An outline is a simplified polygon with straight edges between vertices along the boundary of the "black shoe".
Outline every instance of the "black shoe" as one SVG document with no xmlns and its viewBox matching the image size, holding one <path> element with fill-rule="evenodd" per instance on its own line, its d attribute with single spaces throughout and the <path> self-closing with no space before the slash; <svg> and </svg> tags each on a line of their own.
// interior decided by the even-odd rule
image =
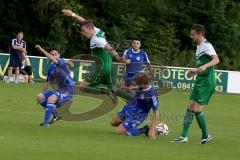
<svg viewBox="0 0 240 160">
<path fill-rule="evenodd" d="M 149 128 L 148 124 L 147 126 L 146 124 L 144 127 L 140 129 L 140 133 L 142 134 L 146 134 L 144 135 L 148 136 Z"/>
<path fill-rule="evenodd" d="M 212 140 L 212 137 L 209 133 L 208 138 L 204 139 L 204 138 L 200 140 L 199 144 L 206 144 Z"/>
<path fill-rule="evenodd" d="M 116 90 L 115 89 L 111 89 L 108 94 L 108 95 L 114 104 L 117 104 L 117 97 L 115 93 L 116 93 Z"/>
<path fill-rule="evenodd" d="M 53 117 L 50 122 L 49 124 L 53 124 L 57 121 L 63 118 L 62 117 L 59 113 L 58 115 L 53 116 Z"/>
<path fill-rule="evenodd" d="M 182 143 L 187 143 L 188 141 L 188 137 L 186 137 L 178 136 L 178 137 L 171 141 L 171 142 Z"/>
<path fill-rule="evenodd" d="M 42 127 L 49 127 L 51 125 L 42 123 L 39 125 Z"/>
</svg>

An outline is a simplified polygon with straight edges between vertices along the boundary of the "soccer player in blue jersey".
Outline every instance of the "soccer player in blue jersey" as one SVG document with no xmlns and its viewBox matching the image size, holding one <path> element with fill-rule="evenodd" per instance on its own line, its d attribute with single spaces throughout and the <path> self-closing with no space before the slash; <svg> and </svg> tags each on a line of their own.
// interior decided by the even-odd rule
<svg viewBox="0 0 240 160">
<path fill-rule="evenodd" d="M 6 82 L 9 84 L 12 73 L 14 67 L 15 70 L 15 83 L 19 83 L 19 75 L 20 69 L 22 65 L 23 58 L 23 54 L 25 54 L 27 53 L 26 48 L 26 43 L 23 39 L 24 35 L 22 31 L 21 31 L 19 32 L 18 32 L 16 37 L 14 40 L 13 38 L 11 43 L 10 58 L 10 62 L 8 70 L 8 78 Z"/>
<path fill-rule="evenodd" d="M 116 134 L 122 135 L 125 134 L 131 136 L 137 136 L 141 134 L 145 134 L 151 139 L 155 139 L 155 131 L 154 133 L 155 125 L 156 123 L 159 118 L 158 101 L 158 97 L 156 89 L 151 85 L 150 84 L 150 79 L 148 75 L 144 73 L 140 73 L 136 75 L 135 75 L 134 79 L 136 86 L 129 89 L 133 91 L 133 90 L 137 88 L 137 89 L 134 96 L 132 100 L 128 101 L 126 104 L 118 114 L 114 117 L 113 118 L 111 122 L 111 125 L 117 127 L 116 130 Z M 153 110 L 153 118 L 150 124 L 150 126 L 146 125 L 142 128 L 138 128 L 138 126 L 146 120 L 151 109 Z"/>
<path fill-rule="evenodd" d="M 124 58 L 125 58 L 131 61 L 130 62 L 129 64 L 126 64 L 125 83 L 124 85 L 127 86 L 133 85 L 133 78 L 136 74 L 141 72 L 143 64 L 147 64 L 149 69 L 151 70 L 150 62 L 149 60 L 146 52 L 140 49 L 141 45 L 141 41 L 136 39 L 135 39 L 133 40 L 132 41 L 132 48 L 125 50 L 124 54 Z"/>
<path fill-rule="evenodd" d="M 66 63 L 65 62 L 63 58 L 60 58 L 59 54 L 57 49 L 51 49 L 49 53 L 42 48 L 42 47 L 38 45 L 34 46 L 42 53 L 51 61 L 53 62 L 48 71 L 48 74 L 46 82 L 44 86 L 45 91 L 37 95 L 37 99 L 38 103 L 42 105 L 45 110 L 45 116 L 43 122 L 39 125 L 42 126 L 49 126 L 49 124 L 53 123 L 62 117 L 56 112 L 56 107 L 60 107 L 62 106 L 73 97 L 74 89 L 74 82 L 70 76 L 70 73 Z M 56 83 L 58 89 L 57 89 L 53 91 L 47 90 L 49 85 L 48 86 L 48 82 L 52 82 Z M 52 120 L 51 121 L 52 114 L 53 116 Z"/>
</svg>

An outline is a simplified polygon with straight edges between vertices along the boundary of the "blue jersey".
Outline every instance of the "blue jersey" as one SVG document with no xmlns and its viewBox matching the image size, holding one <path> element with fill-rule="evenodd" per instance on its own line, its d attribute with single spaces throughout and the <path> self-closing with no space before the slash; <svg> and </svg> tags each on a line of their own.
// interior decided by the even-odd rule
<svg viewBox="0 0 240 160">
<path fill-rule="evenodd" d="M 74 82 L 71 77 L 70 74 L 68 67 L 64 60 L 65 59 L 60 58 L 59 60 L 58 58 L 58 64 L 53 64 L 49 67 L 46 81 L 51 82 L 55 82 L 57 85 L 59 89 L 73 89 L 74 83 Z"/>
<path fill-rule="evenodd" d="M 159 104 L 158 99 L 158 95 L 156 89 L 152 86 L 148 87 L 150 88 L 145 89 L 141 89 L 137 90 L 133 100 L 128 102 L 121 110 L 118 114 L 119 117 L 122 121 L 122 125 L 126 128 L 128 136 L 129 135 L 133 135 L 133 133 L 131 133 L 132 129 L 137 128 L 147 117 L 151 109 L 153 109 L 154 112 L 158 110 L 158 106 Z"/>
<path fill-rule="evenodd" d="M 130 100 L 127 105 L 130 106 L 134 107 L 137 111 L 141 113 L 146 114 L 146 117 L 151 109 L 154 111 L 158 110 L 158 106 L 159 104 L 158 99 L 158 95 L 156 89 L 152 86 L 148 87 L 150 88 L 145 89 L 141 89 L 141 88 L 136 91 L 134 98 L 131 102 Z"/>
<path fill-rule="evenodd" d="M 139 52 L 134 52 L 133 49 L 129 49 L 124 52 L 124 58 L 129 59 L 131 61 L 129 65 L 128 63 L 126 66 L 126 70 L 125 79 L 132 79 L 136 73 L 138 73 L 142 71 L 142 67 L 144 63 L 148 63 L 149 64 L 150 62 L 148 58 L 147 53 L 142 50 L 137 51 Z"/>
<path fill-rule="evenodd" d="M 19 46 L 20 46 L 26 49 L 26 42 L 23 40 L 13 39 L 11 43 L 10 57 L 11 56 L 13 56 L 19 59 L 20 60 L 22 60 L 22 52 L 17 49 L 14 49 L 13 47 L 14 45 Z"/>
</svg>

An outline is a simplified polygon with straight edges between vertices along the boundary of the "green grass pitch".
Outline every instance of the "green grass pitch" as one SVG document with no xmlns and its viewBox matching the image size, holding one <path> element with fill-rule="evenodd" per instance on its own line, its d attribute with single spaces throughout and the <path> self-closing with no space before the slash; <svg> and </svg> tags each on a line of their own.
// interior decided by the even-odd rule
<svg viewBox="0 0 240 160">
<path fill-rule="evenodd" d="M 186 144 L 174 144 L 169 142 L 180 133 L 182 126 L 182 120 L 188 100 L 189 92 L 173 91 L 165 95 L 160 96 L 160 111 L 162 120 L 169 125 L 170 131 L 169 136 L 158 136 L 156 140 L 150 140 L 144 136 L 134 137 L 120 136 L 114 135 L 114 128 L 109 125 L 112 116 L 116 114 L 120 108 L 124 103 L 122 102 L 111 112 L 93 120 L 82 122 L 74 122 L 60 121 L 48 128 L 42 128 L 38 126 L 43 117 L 43 110 L 36 102 L 35 97 L 37 93 L 41 91 L 41 84 L 6 84 L 0 81 L 0 160 L 83 160 L 87 159 L 92 160 L 120 160 L 124 159 L 133 160 L 145 160 L 149 159 L 154 160 L 185 160 L 189 159 L 206 160 L 228 160 L 239 159 L 240 153 L 240 123 L 239 119 L 240 107 L 240 96 L 227 94 L 215 94 L 210 103 L 205 109 L 209 131 L 213 136 L 213 141 L 206 145 L 197 145 L 200 137 L 200 131 L 195 119 L 191 128 L 189 137 L 190 141 Z M 71 111 L 76 112 L 88 110 L 96 105 L 99 101 L 89 100 L 89 97 L 74 97 L 76 103 L 72 106 Z"/>
</svg>

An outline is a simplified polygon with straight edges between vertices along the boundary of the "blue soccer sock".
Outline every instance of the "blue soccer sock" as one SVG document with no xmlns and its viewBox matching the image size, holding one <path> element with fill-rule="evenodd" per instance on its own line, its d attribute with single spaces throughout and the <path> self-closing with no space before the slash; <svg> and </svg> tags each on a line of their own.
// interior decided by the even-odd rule
<svg viewBox="0 0 240 160">
<path fill-rule="evenodd" d="M 55 109 L 56 105 L 51 103 L 48 103 L 46 106 L 45 113 L 44 122 L 42 122 L 46 125 L 48 125 L 50 121 L 52 115 Z"/>
</svg>

